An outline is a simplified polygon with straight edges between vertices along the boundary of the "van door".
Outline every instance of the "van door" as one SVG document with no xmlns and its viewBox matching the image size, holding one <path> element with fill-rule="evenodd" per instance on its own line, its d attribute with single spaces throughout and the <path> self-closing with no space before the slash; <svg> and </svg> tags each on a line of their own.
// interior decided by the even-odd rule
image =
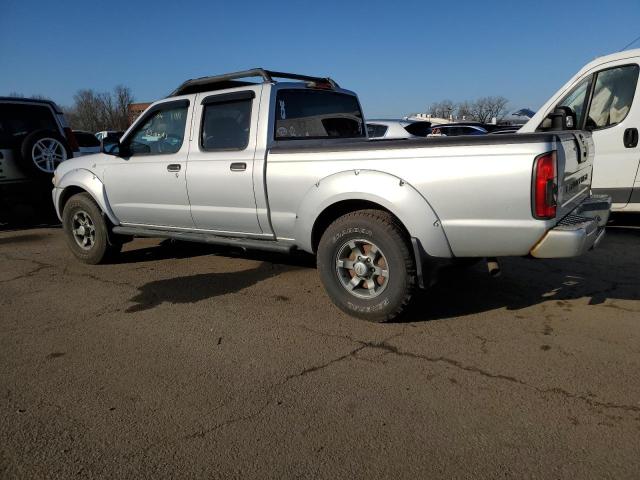
<svg viewBox="0 0 640 480">
<path fill-rule="evenodd" d="M 191 208 L 191 213 L 197 229 L 210 231 L 221 234 L 263 235 L 263 231 L 258 220 L 253 178 L 260 99 L 262 85 L 231 92 L 199 94 L 196 99 L 194 131 L 189 154 L 187 176 L 187 185 Z"/>
<path fill-rule="evenodd" d="M 640 68 L 636 62 L 623 65 L 609 67 L 594 74 L 593 84 L 586 115 L 584 128 L 592 131 L 595 148 L 595 160 L 593 173 L 592 188 L 595 193 L 604 193 L 611 195 L 615 208 L 623 208 L 630 200 L 640 160 L 640 149 L 638 145 L 638 131 L 640 127 L 640 100 L 636 99 L 638 87 L 638 79 Z"/>
</svg>

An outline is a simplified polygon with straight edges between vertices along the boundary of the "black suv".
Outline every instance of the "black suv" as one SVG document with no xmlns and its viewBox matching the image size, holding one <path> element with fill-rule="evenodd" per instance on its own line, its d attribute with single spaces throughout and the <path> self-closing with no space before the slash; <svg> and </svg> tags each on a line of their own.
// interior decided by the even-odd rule
<svg viewBox="0 0 640 480">
<path fill-rule="evenodd" d="M 66 123 L 61 109 L 53 101 L 8 97 L 0 97 L 0 185 L 31 180 L 42 180 L 51 178 L 55 169 L 60 162 L 73 157 L 78 150 L 78 145 L 74 135 Z"/>
</svg>

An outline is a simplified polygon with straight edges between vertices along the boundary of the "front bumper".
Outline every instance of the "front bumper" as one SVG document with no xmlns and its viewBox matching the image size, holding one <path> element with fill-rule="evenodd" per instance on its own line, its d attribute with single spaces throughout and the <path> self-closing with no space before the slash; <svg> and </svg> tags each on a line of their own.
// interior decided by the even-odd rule
<svg viewBox="0 0 640 480">
<path fill-rule="evenodd" d="M 572 212 L 564 218 L 553 228 L 546 233 L 530 252 L 533 257 L 540 258 L 562 258 L 579 256 L 598 246 L 604 236 L 606 223 L 609 217 L 611 205 L 611 197 L 603 195 L 590 197 L 583 202 Z"/>
</svg>

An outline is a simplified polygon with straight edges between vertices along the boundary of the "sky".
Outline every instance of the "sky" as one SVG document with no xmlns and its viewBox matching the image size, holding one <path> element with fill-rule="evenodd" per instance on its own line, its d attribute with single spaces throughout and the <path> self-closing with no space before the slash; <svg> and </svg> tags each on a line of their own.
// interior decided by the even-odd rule
<svg viewBox="0 0 640 480">
<path fill-rule="evenodd" d="M 81 88 L 107 92 L 120 83 L 130 87 L 137 101 L 153 101 L 164 97 L 185 79 L 258 67 L 334 78 L 340 85 L 358 93 L 367 118 L 393 118 L 424 110 L 433 102 L 445 99 L 459 101 L 500 94 L 508 99 L 511 112 L 524 107 L 536 109 L 590 59 L 619 50 L 640 35 L 640 0 L 618 1 L 533 1 L 399 0 L 335 1 L 215 1 L 163 0 L 94 2 L 69 0 L 60 1 L 0 0 L 0 94 L 45 95 L 61 105 L 72 105 L 74 93 Z"/>
</svg>

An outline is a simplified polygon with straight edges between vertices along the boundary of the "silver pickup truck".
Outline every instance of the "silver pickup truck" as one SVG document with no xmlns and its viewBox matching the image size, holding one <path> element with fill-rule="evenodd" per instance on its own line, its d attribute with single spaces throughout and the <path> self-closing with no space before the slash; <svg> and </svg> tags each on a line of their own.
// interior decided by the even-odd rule
<svg viewBox="0 0 640 480">
<path fill-rule="evenodd" d="M 590 196 L 593 150 L 590 134 L 584 131 L 379 141 L 368 141 L 361 107 L 355 93 L 341 88 L 332 79 L 257 70 L 189 80 L 164 99 L 152 104 L 115 145 L 103 145 L 102 153 L 66 161 L 55 170 L 53 197 L 70 249 L 82 262 L 95 264 L 120 251 L 122 244 L 135 236 L 161 237 L 283 252 L 302 250 L 316 255 L 320 278 L 334 303 L 349 314 L 372 321 L 388 321 L 402 312 L 416 287 L 429 286 L 438 259 L 511 256 L 547 258 L 578 256 L 594 247 L 602 238 L 611 203 L 609 198 Z"/>
</svg>

